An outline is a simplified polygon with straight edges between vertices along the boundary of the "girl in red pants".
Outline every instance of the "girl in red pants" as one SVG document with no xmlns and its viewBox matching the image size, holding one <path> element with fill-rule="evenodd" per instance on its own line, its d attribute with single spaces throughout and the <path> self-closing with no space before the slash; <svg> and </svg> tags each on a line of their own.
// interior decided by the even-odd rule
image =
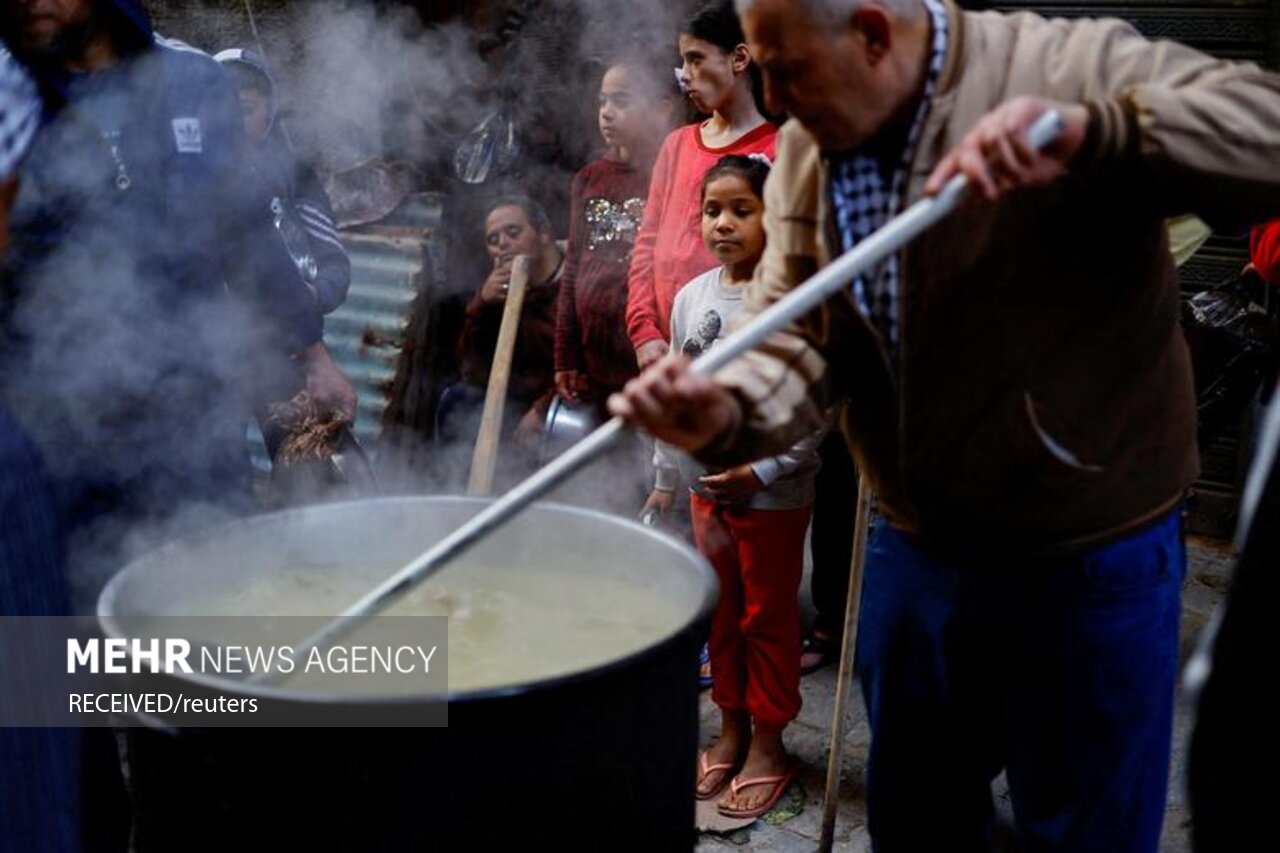
<svg viewBox="0 0 1280 853">
<path fill-rule="evenodd" d="M 668 511 L 680 481 L 690 484 L 693 527 L 697 546 L 712 564 L 720 580 L 721 596 L 711 627 L 712 697 L 723 713 L 721 737 L 699 757 L 697 796 L 709 800 L 728 790 L 717 806 L 728 817 L 756 817 L 771 809 L 794 778 L 798 765 L 783 747 L 782 731 L 800 710 L 800 617 L 797 599 L 821 433 L 796 445 L 788 453 L 726 470 L 709 470 L 661 443 L 655 455 L 657 482 L 646 506 Z M 701 229 L 706 246 L 723 264 L 689 282 L 675 299 L 670 340 L 683 353 L 694 358 L 717 343 L 741 307 L 744 285 L 750 280 L 764 248 L 762 189 L 769 166 L 760 159 L 730 155 L 719 160 L 703 178 Z"/>
</svg>

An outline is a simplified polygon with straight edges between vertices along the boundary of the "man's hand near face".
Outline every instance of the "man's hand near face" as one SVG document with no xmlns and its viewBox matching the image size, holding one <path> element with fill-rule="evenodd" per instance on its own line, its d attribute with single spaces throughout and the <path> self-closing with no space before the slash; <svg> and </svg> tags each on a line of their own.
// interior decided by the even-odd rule
<svg viewBox="0 0 1280 853">
<path fill-rule="evenodd" d="M 495 259 L 495 265 L 480 290 L 480 300 L 489 305 L 500 305 L 505 302 L 509 289 L 514 257 L 507 255 Z"/>
</svg>

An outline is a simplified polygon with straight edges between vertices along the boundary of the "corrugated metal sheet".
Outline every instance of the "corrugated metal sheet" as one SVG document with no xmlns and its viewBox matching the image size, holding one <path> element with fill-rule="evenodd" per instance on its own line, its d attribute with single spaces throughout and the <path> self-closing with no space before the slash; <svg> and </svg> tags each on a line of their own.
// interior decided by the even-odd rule
<svg viewBox="0 0 1280 853">
<path fill-rule="evenodd" d="M 340 232 L 352 262 L 352 283 L 345 303 L 325 319 L 325 344 L 355 387 L 359 398 L 355 434 L 368 454 L 375 455 L 389 388 L 401 350 L 411 303 L 416 295 L 419 277 L 429 257 L 438 270 L 443 264 L 442 244 L 438 242 L 443 209 L 443 195 L 424 192 L 410 197 L 395 212 L 376 224 L 344 229 Z M 250 428 L 250 446 L 255 466 L 262 471 L 269 471 L 269 462 L 256 425 Z"/>
</svg>

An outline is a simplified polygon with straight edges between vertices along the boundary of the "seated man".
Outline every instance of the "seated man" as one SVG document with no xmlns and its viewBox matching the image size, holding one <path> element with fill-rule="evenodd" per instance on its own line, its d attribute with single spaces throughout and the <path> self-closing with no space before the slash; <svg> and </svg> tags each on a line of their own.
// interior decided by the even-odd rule
<svg viewBox="0 0 1280 853">
<path fill-rule="evenodd" d="M 492 270 L 467 306 L 457 353 L 463 383 L 446 391 L 438 418 L 446 439 L 472 440 L 479 418 L 516 255 L 530 256 L 530 269 L 508 386 L 504 437 L 513 436 L 517 446 L 528 447 L 540 436 L 547 409 L 554 394 L 554 339 L 558 293 L 564 255 L 554 239 L 550 221 L 541 205 L 524 196 L 503 196 L 490 205 L 485 221 L 486 248 L 493 262 Z"/>
</svg>

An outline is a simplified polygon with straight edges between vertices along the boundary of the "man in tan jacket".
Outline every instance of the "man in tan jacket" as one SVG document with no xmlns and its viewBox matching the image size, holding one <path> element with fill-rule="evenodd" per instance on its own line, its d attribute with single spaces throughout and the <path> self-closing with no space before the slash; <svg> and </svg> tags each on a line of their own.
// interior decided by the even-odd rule
<svg viewBox="0 0 1280 853">
<path fill-rule="evenodd" d="M 1155 851 L 1165 809 L 1183 557 L 1178 504 L 1198 470 L 1190 363 L 1178 325 L 1178 291 L 1163 220 L 1188 211 L 1227 231 L 1280 212 L 1280 79 L 1251 65 L 1221 62 L 1174 43 L 1148 41 L 1119 21 L 1047 21 L 1031 14 L 965 13 L 943 0 L 738 0 L 748 41 L 764 75 L 768 107 L 793 116 L 779 134 L 777 163 L 766 190 L 767 251 L 747 295 L 747 315 L 761 310 L 910 204 L 962 171 L 975 187 L 972 202 L 806 319 L 709 381 L 686 375 L 687 362 L 673 356 L 612 400 L 613 410 L 708 462 L 731 464 L 777 452 L 814 427 L 831 401 L 849 399 L 844 426 L 857 462 L 878 491 L 880 516 L 868 551 L 858 665 L 873 734 L 868 783 L 869 823 L 877 851 L 984 850 L 991 836 L 991 778 L 1007 767 L 1019 832 L 1031 850 Z M 1024 131 L 1050 107 L 1063 114 L 1065 132 L 1043 152 L 1030 151 Z"/>
</svg>

